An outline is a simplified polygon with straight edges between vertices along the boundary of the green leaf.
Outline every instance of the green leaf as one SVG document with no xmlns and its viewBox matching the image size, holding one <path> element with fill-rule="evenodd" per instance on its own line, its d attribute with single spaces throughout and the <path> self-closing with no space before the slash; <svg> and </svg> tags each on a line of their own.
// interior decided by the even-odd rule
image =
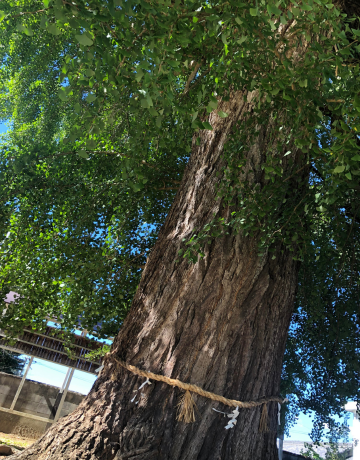
<svg viewBox="0 0 360 460">
<path fill-rule="evenodd" d="M 275 89 L 271 91 L 272 96 L 273 95 L 277 95 L 279 93 L 280 89 L 281 88 L 275 88 Z"/>
<path fill-rule="evenodd" d="M 96 95 L 94 94 L 90 94 L 86 97 L 86 101 L 89 103 L 93 102 L 96 98 Z"/>
<path fill-rule="evenodd" d="M 16 26 L 16 30 L 18 30 L 20 32 L 24 32 L 25 28 L 25 26 L 24 26 L 20 23 L 19 22 Z"/>
<path fill-rule="evenodd" d="M 360 98 L 357 94 L 354 99 L 354 106 L 357 107 L 355 108 L 360 107 Z"/>
<path fill-rule="evenodd" d="M 161 127 L 162 119 L 164 117 L 160 116 L 158 117 L 157 117 L 156 121 L 156 125 L 159 129 Z"/>
<path fill-rule="evenodd" d="M 141 101 L 140 102 L 142 107 L 145 108 L 149 108 L 149 104 L 147 100 L 148 99 L 141 99 Z"/>
<path fill-rule="evenodd" d="M 65 89 L 62 88 L 58 90 L 58 94 L 59 98 L 63 101 L 66 101 L 68 96 Z"/>
<path fill-rule="evenodd" d="M 73 29 L 76 29 L 80 27 L 79 21 L 78 21 L 74 18 L 69 18 L 68 21 L 70 25 Z"/>
<path fill-rule="evenodd" d="M 258 9 L 256 8 L 250 8 L 250 12 L 251 16 L 257 16 L 258 13 Z"/>
<path fill-rule="evenodd" d="M 202 123 L 202 124 L 204 128 L 204 129 L 211 130 L 213 129 L 210 123 L 205 121 L 205 122 Z"/>
<path fill-rule="evenodd" d="M 91 46 L 93 44 L 93 40 L 90 38 L 85 34 L 80 34 L 82 35 L 75 35 L 75 37 L 80 44 L 86 46 Z"/>
<path fill-rule="evenodd" d="M 217 100 L 213 101 L 215 100 L 211 100 L 208 105 L 210 108 L 214 110 L 217 109 L 218 103 L 218 101 Z"/>
<path fill-rule="evenodd" d="M 24 33 L 29 36 L 33 36 L 34 34 L 33 30 L 29 27 L 25 27 Z"/>
<path fill-rule="evenodd" d="M 149 94 L 147 94 L 146 99 L 148 103 L 148 106 L 151 107 L 153 106 L 153 102 L 152 99 Z"/>
<path fill-rule="evenodd" d="M 221 36 L 222 42 L 226 45 L 228 43 L 227 40 L 227 36 L 224 32 Z"/>
<path fill-rule="evenodd" d="M 152 107 L 151 108 L 150 106 L 149 111 L 152 116 L 157 116 L 159 115 L 157 111 Z"/>
<path fill-rule="evenodd" d="M 351 158 L 351 160 L 356 161 L 360 161 L 360 155 L 358 154 L 357 154 Z"/>
<path fill-rule="evenodd" d="M 271 166 L 264 165 L 264 170 L 267 172 L 273 172 L 274 170 L 275 169 Z"/>
<path fill-rule="evenodd" d="M 61 30 L 54 24 L 50 24 L 47 26 L 47 30 L 50 34 L 54 35 L 58 35 L 61 34 Z"/>
<path fill-rule="evenodd" d="M 350 172 L 349 172 L 345 174 L 345 177 L 350 180 L 352 180 L 352 177 Z"/>
<path fill-rule="evenodd" d="M 198 115 L 198 111 L 197 111 L 193 113 L 192 116 L 192 120 L 190 121 L 194 122 L 196 119 Z"/>
<path fill-rule="evenodd" d="M 247 40 L 247 37 L 243 35 L 243 36 L 240 37 L 237 41 L 237 43 L 241 45 L 241 44 Z"/>
<path fill-rule="evenodd" d="M 129 184 L 131 188 L 132 188 L 134 192 L 136 192 L 140 191 L 142 187 L 141 186 L 140 184 L 131 183 L 131 181 Z"/>
<path fill-rule="evenodd" d="M 93 70 L 89 69 L 88 68 L 85 72 L 85 75 L 89 77 L 94 76 L 95 74 L 95 72 Z"/>
<path fill-rule="evenodd" d="M 88 150 L 92 150 L 96 148 L 96 143 L 94 139 L 90 139 L 86 142 L 86 146 Z"/>
<path fill-rule="evenodd" d="M 136 72 L 135 79 L 138 83 L 140 81 L 144 74 L 143 70 L 140 68 L 138 68 Z"/>
<path fill-rule="evenodd" d="M 274 21 L 270 20 L 268 21 L 270 25 L 272 31 L 275 31 L 276 29 L 276 27 Z"/>
<path fill-rule="evenodd" d="M 6 15 L 4 11 L 0 11 L 0 22 L 4 19 Z"/>
<path fill-rule="evenodd" d="M 201 122 L 197 119 L 195 119 L 191 126 L 193 129 L 200 128 L 198 129 L 203 129 L 203 126 Z"/>
<path fill-rule="evenodd" d="M 278 16 L 282 13 L 280 9 L 279 9 L 274 5 L 267 5 L 267 9 L 270 16 L 273 14 L 277 16 Z"/>
<path fill-rule="evenodd" d="M 87 150 L 82 149 L 78 151 L 77 154 L 81 157 L 87 159 L 89 158 L 89 156 L 86 151 Z"/>
<path fill-rule="evenodd" d="M 67 17 L 64 15 L 63 11 L 59 9 L 55 9 L 54 14 L 56 19 L 62 21 L 67 21 Z"/>
<path fill-rule="evenodd" d="M 287 100 L 291 100 L 291 97 L 286 94 L 284 90 L 283 91 L 283 99 Z"/>
<path fill-rule="evenodd" d="M 40 22 L 40 26 L 42 29 L 46 29 L 47 27 L 47 18 L 44 14 L 44 17 L 43 15 Z"/>
<path fill-rule="evenodd" d="M 305 11 L 311 11 L 314 9 L 311 6 L 305 3 L 304 2 L 301 6 L 301 9 Z"/>
<path fill-rule="evenodd" d="M 345 166 L 343 165 L 341 166 L 337 166 L 334 170 L 333 172 L 336 173 L 341 173 L 345 170 Z"/>
<path fill-rule="evenodd" d="M 228 117 L 228 114 L 222 111 L 219 111 L 218 114 L 221 118 L 224 118 Z"/>
<path fill-rule="evenodd" d="M 193 16 L 193 23 L 197 23 L 199 19 L 195 16 Z"/>
</svg>

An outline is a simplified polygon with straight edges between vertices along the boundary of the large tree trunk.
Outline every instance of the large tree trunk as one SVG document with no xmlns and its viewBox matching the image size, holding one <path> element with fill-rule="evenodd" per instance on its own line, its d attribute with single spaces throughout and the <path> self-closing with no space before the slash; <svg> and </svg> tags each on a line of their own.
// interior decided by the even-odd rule
<svg viewBox="0 0 360 460">
<path fill-rule="evenodd" d="M 225 216 L 230 212 L 216 197 L 216 186 L 222 176 L 218 174 L 224 163 L 221 154 L 225 140 L 237 122 L 249 114 L 253 106 L 253 93 L 249 93 L 245 102 L 241 93 L 235 93 L 228 102 L 222 102 L 218 107 L 231 115 L 227 118 L 219 118 L 216 113 L 210 114 L 214 131 L 202 131 L 200 147 L 193 144 L 192 154 L 174 203 L 148 260 L 130 312 L 112 348 L 121 359 L 140 368 L 197 385 L 204 389 L 232 399 L 251 401 L 279 394 L 282 360 L 297 282 L 298 263 L 293 260 L 293 254 L 278 244 L 273 253 L 258 257 L 257 237 L 249 238 L 232 232 L 216 239 L 207 247 L 205 257 L 193 265 L 177 255 L 183 239 L 210 220 L 214 214 Z M 136 400 L 132 401 L 136 389 L 146 380 L 122 368 L 117 372 L 110 360 L 88 395 L 76 410 L 53 427 L 36 443 L 16 458 L 30 460 L 104 459 L 235 460 L 276 460 L 277 403 L 269 403 L 270 433 L 259 432 L 261 407 L 241 410 L 236 427 L 226 430 L 227 418 L 211 409 L 232 412 L 229 407 L 195 395 L 198 410 L 196 423 L 185 424 L 176 420 L 176 406 L 182 391 L 164 383 L 154 382 L 144 387 Z M 246 177 L 253 184 L 263 184 L 265 178 L 260 166 L 264 159 L 264 149 L 269 140 L 271 125 L 262 126 L 255 144 L 248 147 Z M 284 168 L 287 173 L 298 170 L 305 162 L 304 155 L 293 147 L 292 165 L 284 160 Z M 301 181 L 291 185 L 293 194 L 303 194 Z"/>
</svg>

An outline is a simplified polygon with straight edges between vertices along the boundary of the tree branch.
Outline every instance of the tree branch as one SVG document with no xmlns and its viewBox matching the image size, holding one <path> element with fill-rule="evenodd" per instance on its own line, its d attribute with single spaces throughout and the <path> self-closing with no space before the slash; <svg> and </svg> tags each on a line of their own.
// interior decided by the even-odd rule
<svg viewBox="0 0 360 460">
<path fill-rule="evenodd" d="M 188 93 L 189 89 L 191 83 L 195 77 L 198 71 L 201 66 L 201 63 L 197 63 L 195 66 L 194 70 L 191 73 L 187 80 L 183 94 L 185 95 Z"/>
<path fill-rule="evenodd" d="M 46 11 L 47 10 L 54 8 L 52 7 L 48 7 L 43 9 L 31 12 L 22 12 L 18 14 L 11 16 L 7 18 L 4 18 L 4 20 L 8 20 L 27 14 L 35 14 Z"/>
</svg>

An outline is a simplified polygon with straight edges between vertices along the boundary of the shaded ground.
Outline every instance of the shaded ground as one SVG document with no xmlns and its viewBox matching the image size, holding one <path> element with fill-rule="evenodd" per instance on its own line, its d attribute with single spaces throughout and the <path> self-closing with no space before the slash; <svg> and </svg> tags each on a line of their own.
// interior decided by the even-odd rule
<svg viewBox="0 0 360 460">
<path fill-rule="evenodd" d="M 34 439 L 26 438 L 18 435 L 12 434 L 8 434 L 1 432 L 0 433 L 0 445 L 5 444 L 13 448 L 15 454 L 15 449 L 19 451 L 19 450 L 23 450 L 27 447 L 33 444 L 35 441 Z M 5 458 L 7 457 L 0 454 L 0 459 Z"/>
</svg>

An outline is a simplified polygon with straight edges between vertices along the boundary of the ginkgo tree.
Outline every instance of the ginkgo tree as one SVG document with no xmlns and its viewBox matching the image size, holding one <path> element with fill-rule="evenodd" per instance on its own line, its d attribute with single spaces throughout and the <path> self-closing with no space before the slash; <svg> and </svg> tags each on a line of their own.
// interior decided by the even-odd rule
<svg viewBox="0 0 360 460">
<path fill-rule="evenodd" d="M 359 169 L 359 37 L 359 5 L 350 1 L 327 3 L 323 0 L 234 2 L 170 1 L 3 1 L 1 8 L 1 115 L 10 125 L 1 145 L 1 265 L 0 290 L 4 297 L 11 289 L 21 296 L 2 315 L 0 327 L 15 336 L 26 323 L 40 329 L 48 317 L 57 317 L 66 331 L 78 326 L 94 329 L 104 338 L 120 330 L 93 390 L 75 412 L 52 427 L 38 442 L 18 456 L 24 459 L 126 459 L 275 459 L 279 403 L 289 392 L 292 408 L 315 409 L 318 416 L 314 436 L 322 436 L 322 422 L 338 411 L 346 398 L 358 398 Z M 216 396 L 253 404 L 252 408 L 231 409 L 206 397 L 193 395 L 197 408 L 194 423 L 186 424 L 176 416 L 181 389 L 154 381 L 138 390 L 144 381 L 128 366 L 195 385 Z M 228 414 L 231 420 L 226 430 L 221 415 L 212 409 Z"/>
</svg>

